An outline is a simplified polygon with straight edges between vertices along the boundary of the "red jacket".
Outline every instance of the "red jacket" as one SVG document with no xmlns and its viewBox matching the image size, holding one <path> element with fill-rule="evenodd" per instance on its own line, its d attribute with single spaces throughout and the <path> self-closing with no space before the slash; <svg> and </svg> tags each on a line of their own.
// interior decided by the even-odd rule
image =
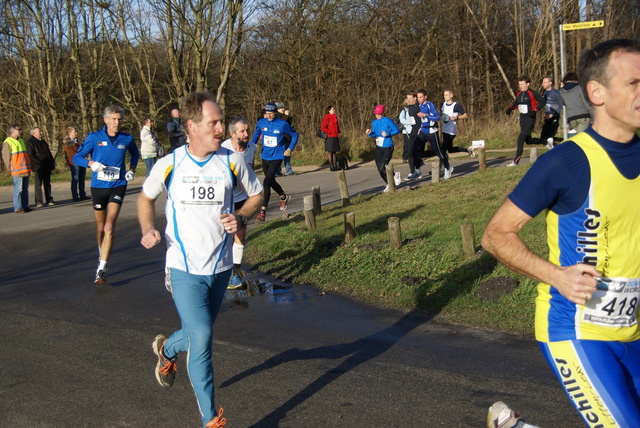
<svg viewBox="0 0 640 428">
<path fill-rule="evenodd" d="M 337 115 L 331 114 L 326 114 L 322 122 L 321 129 L 323 132 L 327 133 L 327 137 L 338 137 L 340 132 L 339 127 Z"/>
</svg>

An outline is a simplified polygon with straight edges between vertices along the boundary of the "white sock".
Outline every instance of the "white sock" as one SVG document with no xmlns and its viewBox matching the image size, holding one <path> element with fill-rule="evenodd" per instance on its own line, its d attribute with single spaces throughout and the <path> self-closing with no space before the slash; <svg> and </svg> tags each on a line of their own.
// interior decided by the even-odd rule
<svg viewBox="0 0 640 428">
<path fill-rule="evenodd" d="M 99 263 L 97 271 L 101 270 L 106 271 L 107 260 L 100 260 Z"/>
<path fill-rule="evenodd" d="M 233 264 L 241 264 L 242 262 L 244 250 L 244 245 L 235 243 L 234 242 L 232 250 L 233 256 Z"/>
</svg>

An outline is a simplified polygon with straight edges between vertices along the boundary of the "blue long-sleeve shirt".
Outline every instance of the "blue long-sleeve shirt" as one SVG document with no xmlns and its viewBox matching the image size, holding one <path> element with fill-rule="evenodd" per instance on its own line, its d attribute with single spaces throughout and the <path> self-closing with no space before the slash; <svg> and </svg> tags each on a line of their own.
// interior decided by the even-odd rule
<svg viewBox="0 0 640 428">
<path fill-rule="evenodd" d="M 266 118 L 261 118 L 257 124 L 251 143 L 256 144 L 262 134 L 262 142 L 261 159 L 268 160 L 284 160 L 285 145 L 286 141 L 284 137 L 286 133 L 291 136 L 291 141 L 288 148 L 293 151 L 298 141 L 298 134 L 293 127 L 283 120 L 276 118 L 270 121 Z"/>
<path fill-rule="evenodd" d="M 440 117 L 434 104 L 430 101 L 427 101 L 423 104 L 419 105 L 421 113 L 425 113 L 427 116 L 421 118 L 421 125 L 420 132 L 427 134 L 433 133 L 437 132 L 437 127 L 435 122 L 440 121 Z"/>
<path fill-rule="evenodd" d="M 557 89 L 553 88 L 545 92 L 545 96 L 547 101 L 545 105 L 545 113 L 548 114 L 560 115 L 562 108 L 563 104 L 563 100 L 560 93 Z"/>
<path fill-rule="evenodd" d="M 387 117 L 383 117 L 380 119 L 373 119 L 371 127 L 371 131 L 368 135 L 371 137 L 376 139 L 376 146 L 384 148 L 385 147 L 393 147 L 393 141 L 391 137 L 400 133 L 398 128 L 394 121 Z M 383 130 L 386 134 L 386 136 L 382 135 Z"/>
<path fill-rule="evenodd" d="M 94 173 L 91 180 L 91 187 L 102 188 L 111 188 L 121 186 L 127 184 L 125 177 L 126 172 L 125 159 L 127 150 L 131 154 L 130 163 L 130 168 L 135 169 L 137 165 L 139 157 L 139 152 L 133 138 L 130 134 L 119 132 L 112 141 L 113 137 L 109 137 L 107 133 L 107 127 L 105 126 L 100 130 L 92 133 L 88 135 L 84 142 L 79 148 L 73 159 L 73 163 L 78 166 L 88 168 L 89 160 L 85 158 L 91 154 L 91 160 L 103 164 L 108 168 L 105 171 Z"/>
</svg>

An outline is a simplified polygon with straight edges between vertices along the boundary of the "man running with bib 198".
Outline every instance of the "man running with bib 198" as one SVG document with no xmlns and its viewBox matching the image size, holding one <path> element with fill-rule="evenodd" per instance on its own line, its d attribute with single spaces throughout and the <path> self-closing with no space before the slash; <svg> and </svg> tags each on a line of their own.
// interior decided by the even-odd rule
<svg viewBox="0 0 640 428">
<path fill-rule="evenodd" d="M 637 319 L 640 300 L 640 199 L 640 141 L 636 133 L 640 126 L 640 42 L 618 38 L 604 42 L 581 54 L 578 71 L 580 84 L 596 114 L 591 127 L 543 155 L 533 165 L 487 225 L 482 242 L 483 246 L 507 266 L 540 282 L 536 300 L 535 333 L 542 351 L 575 408 L 589 427 L 636 427 L 640 422 L 640 326 Z M 541 211 L 546 211 L 549 260 L 544 260 L 530 251 L 519 237 L 521 228 Z M 514 427 L 523 422 L 500 401 L 489 410 L 488 423 L 490 427 Z"/>
<path fill-rule="evenodd" d="M 138 213 L 142 234 L 141 245 L 150 249 L 161 241 L 161 234 L 154 226 L 154 203 L 163 192 L 167 192 L 165 211 L 167 223 L 165 234 L 167 242 L 166 267 L 166 286 L 172 294 L 183 327 L 168 338 L 158 334 L 151 345 L 158 359 L 155 371 L 158 382 L 164 387 L 172 386 L 175 376 L 177 354 L 186 351 L 186 367 L 200 409 L 203 427 L 220 427 L 226 425 L 226 419 L 222 417 L 222 408 L 215 410 L 212 357 L 213 325 L 221 305 L 231 273 L 233 236 L 238 229 L 246 226 L 247 217 L 254 214 L 260 204 L 262 187 L 254 172 L 239 155 L 221 146 L 224 129 L 222 112 L 213 95 L 207 92 L 191 93 L 182 100 L 180 108 L 188 142 L 157 162 L 144 184 L 138 203 Z M 242 208 L 234 212 L 233 192 L 236 185 L 249 196 Z"/>
</svg>

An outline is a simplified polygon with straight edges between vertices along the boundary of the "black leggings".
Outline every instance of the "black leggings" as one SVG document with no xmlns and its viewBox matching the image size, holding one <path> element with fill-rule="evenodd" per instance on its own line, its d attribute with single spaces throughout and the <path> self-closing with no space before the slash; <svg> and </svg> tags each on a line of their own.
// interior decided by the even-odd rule
<svg viewBox="0 0 640 428">
<path fill-rule="evenodd" d="M 281 171 L 281 166 L 282 160 L 266 160 L 262 159 L 262 168 L 265 176 L 263 183 L 263 206 L 267 208 L 270 198 L 271 188 L 281 197 L 285 195 L 285 194 L 282 188 L 277 182 L 275 178 L 277 172 Z"/>
<path fill-rule="evenodd" d="M 520 116 L 520 126 L 521 130 L 517 140 L 517 145 L 515 158 L 513 162 L 518 164 L 523 153 L 524 146 L 525 142 L 528 143 L 531 139 L 531 134 L 533 130 L 535 123 L 535 118 L 525 117 Z"/>
<path fill-rule="evenodd" d="M 442 134 L 443 143 L 442 144 L 443 150 L 449 153 L 462 152 L 467 152 L 467 149 L 466 149 L 459 147 L 454 147 L 453 145 L 453 141 L 457 135 L 453 134 L 444 133 L 444 131 Z"/>
<path fill-rule="evenodd" d="M 376 166 L 379 173 L 384 182 L 387 183 L 386 166 L 390 161 L 393 155 L 394 147 L 390 146 L 391 147 L 376 147 L 374 152 Z"/>
<path fill-rule="evenodd" d="M 447 153 L 443 149 L 440 143 L 437 133 L 426 134 L 421 131 L 418 135 L 414 144 L 414 164 L 416 169 L 419 169 L 424 163 L 421 158 L 424 154 L 425 143 L 429 142 L 435 154 L 439 159 L 445 169 L 449 169 L 450 167 Z"/>
</svg>

